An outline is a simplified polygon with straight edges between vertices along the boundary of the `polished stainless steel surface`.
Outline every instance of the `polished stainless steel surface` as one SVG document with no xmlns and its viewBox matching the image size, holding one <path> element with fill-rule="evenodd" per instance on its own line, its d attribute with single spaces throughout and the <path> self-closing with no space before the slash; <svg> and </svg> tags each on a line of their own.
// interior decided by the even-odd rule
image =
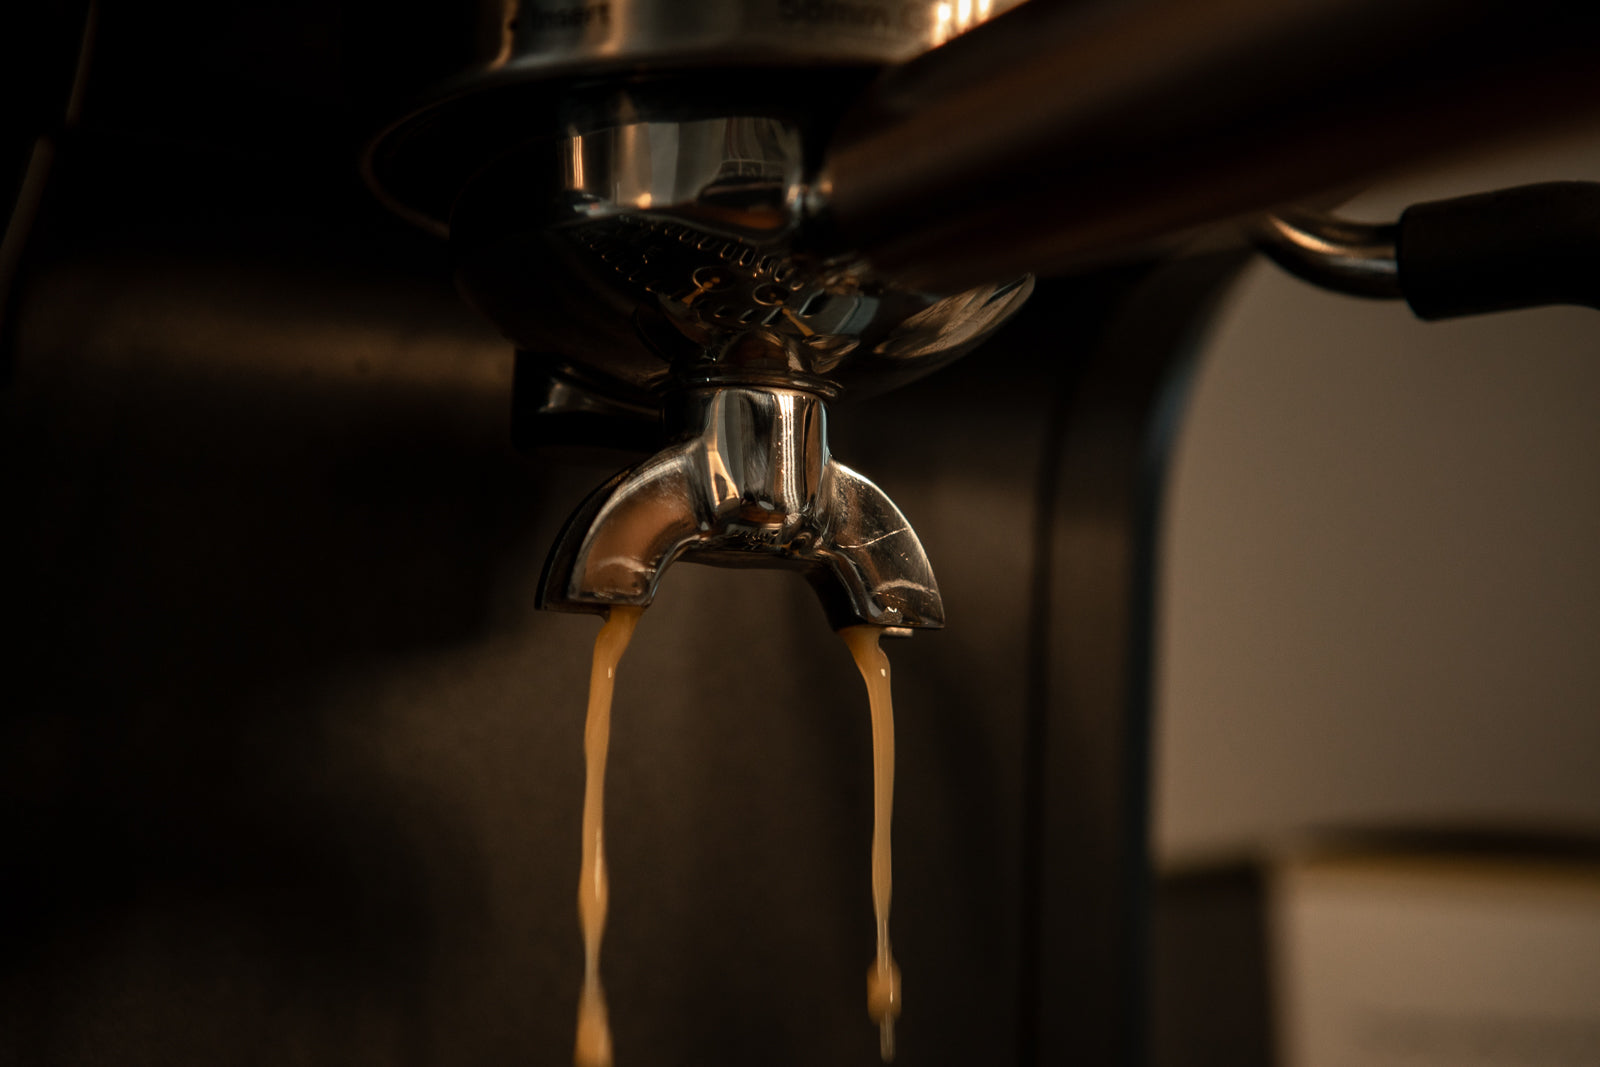
<svg viewBox="0 0 1600 1067">
<path fill-rule="evenodd" d="M 1397 225 L 1356 222 L 1323 211 L 1285 210 L 1264 217 L 1255 231 L 1256 245 L 1284 270 L 1319 287 L 1351 295 L 1390 299 L 1401 298 L 1397 252 Z"/>
<path fill-rule="evenodd" d="M 629 62 L 745 59 L 754 53 L 767 63 L 813 59 L 889 62 L 905 59 L 938 44 L 951 33 L 954 4 L 925 0 L 885 4 L 847 0 L 701 0 L 688 4 L 671 0 L 604 0 L 588 3 L 571 0 L 507 0 L 484 7 L 491 18 L 500 9 L 482 56 L 483 69 L 519 73 L 537 73 L 582 59 Z"/>
<path fill-rule="evenodd" d="M 454 240 L 463 292 L 520 347 L 549 354 L 604 391 L 657 395 L 674 383 L 725 382 L 797 385 L 825 395 L 870 393 L 909 381 L 963 354 L 1006 320 L 1031 293 L 1032 279 L 1010 279 L 948 296 L 882 285 L 859 259 L 805 256 L 805 131 L 795 122 L 760 115 L 614 123 L 615 117 L 647 111 L 650 103 L 626 92 L 607 100 L 592 125 L 513 156 L 490 168 L 464 191 L 456 212 Z"/>
<path fill-rule="evenodd" d="M 399 117 L 377 139 L 366 165 L 370 184 L 393 210 L 439 233 L 447 229 L 449 201 L 463 180 L 490 158 L 526 138 L 556 133 L 557 126 L 538 127 L 538 95 L 525 90 L 598 76 L 625 78 L 647 73 L 713 72 L 726 76 L 719 98 L 742 101 L 782 83 L 816 111 L 843 81 L 858 83 L 883 67 L 915 57 L 1020 4 L 1023 0 L 664 0 L 479 0 L 435 15 L 441 20 L 429 67 L 449 72 L 408 88 L 411 98 Z M 458 152 L 472 157 L 464 160 L 441 158 Z"/>
<path fill-rule="evenodd" d="M 1027 276 L 952 294 L 928 293 L 882 284 L 861 259 L 807 254 L 807 126 L 776 115 L 681 114 L 682 106 L 660 106 L 645 89 L 571 96 L 567 133 L 500 159 L 462 190 L 451 230 L 462 292 L 521 349 L 539 353 L 558 403 L 539 410 L 658 409 L 680 441 L 616 480 L 579 512 L 551 559 L 540 597 L 545 606 L 598 611 L 614 603 L 649 604 L 664 568 L 679 556 L 727 565 L 789 566 L 807 570 L 835 626 L 859 621 L 906 627 L 938 626 L 944 615 L 928 562 L 909 524 L 880 489 L 827 455 L 823 400 L 857 397 L 908 382 L 960 356 L 1006 321 L 1033 291 Z"/>
<path fill-rule="evenodd" d="M 602 612 L 613 604 L 649 605 L 666 566 L 679 558 L 734 565 L 791 567 L 806 572 L 835 626 L 857 621 L 897 627 L 938 627 L 944 622 L 943 606 L 929 562 L 910 524 L 884 493 L 860 474 L 832 459 L 828 448 L 826 407 L 820 396 L 798 390 L 728 386 L 694 389 L 683 395 L 677 409 L 687 432 L 685 439 L 614 479 L 590 498 L 571 519 L 552 553 L 540 589 L 541 607 Z"/>
</svg>

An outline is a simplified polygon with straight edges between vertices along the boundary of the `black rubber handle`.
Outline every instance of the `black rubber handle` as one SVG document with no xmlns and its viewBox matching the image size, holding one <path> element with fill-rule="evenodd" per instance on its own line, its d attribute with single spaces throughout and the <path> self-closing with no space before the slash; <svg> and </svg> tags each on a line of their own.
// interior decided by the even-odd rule
<svg viewBox="0 0 1600 1067">
<path fill-rule="evenodd" d="M 1561 303 L 1600 308 L 1600 182 L 1554 182 L 1518 187 L 1485 194 L 1415 205 L 1401 215 L 1396 248 L 1401 291 L 1417 316 L 1427 321 Z"/>
</svg>

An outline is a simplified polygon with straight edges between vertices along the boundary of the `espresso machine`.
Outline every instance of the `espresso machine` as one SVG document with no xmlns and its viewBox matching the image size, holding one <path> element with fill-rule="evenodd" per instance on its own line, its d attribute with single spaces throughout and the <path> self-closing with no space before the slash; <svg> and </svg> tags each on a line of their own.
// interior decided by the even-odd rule
<svg viewBox="0 0 1600 1067">
<path fill-rule="evenodd" d="M 1241 265 L 1261 250 L 1313 285 L 1410 303 L 1426 319 L 1600 297 L 1591 262 L 1595 187 L 1568 183 L 1419 207 L 1397 222 L 1357 223 L 1329 211 L 1344 190 L 1395 166 L 1492 136 L 1550 127 L 1593 108 L 1596 14 L 1572 4 L 1145 2 L 500 0 L 406 12 L 382 5 L 73 7 L 30 36 L 58 71 L 28 122 L 5 252 L 8 490 L 18 574 L 11 607 L 7 886 L 0 1059 L 21 1064 L 566 1062 L 580 962 L 574 911 L 583 695 L 593 625 L 570 615 L 648 605 L 619 686 L 608 810 L 614 885 L 605 965 L 621 1064 L 877 1062 L 859 988 L 872 933 L 865 858 L 872 814 L 865 702 L 834 629 L 865 622 L 893 636 L 900 719 L 895 932 L 907 984 L 903 1063 L 1204 1063 L 1205 1049 L 1153 1049 L 1147 814 L 1152 614 L 1163 465 L 1204 325 Z"/>
</svg>

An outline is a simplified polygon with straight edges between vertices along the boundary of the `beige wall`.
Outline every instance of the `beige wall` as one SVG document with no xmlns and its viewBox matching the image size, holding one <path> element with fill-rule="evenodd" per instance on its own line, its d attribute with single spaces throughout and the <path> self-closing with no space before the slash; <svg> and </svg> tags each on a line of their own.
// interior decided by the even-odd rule
<svg viewBox="0 0 1600 1067">
<path fill-rule="evenodd" d="M 1571 826 L 1600 830 L 1600 314 L 1586 309 L 1540 310 L 1445 324 L 1423 324 L 1401 306 L 1327 294 L 1291 280 L 1263 262 L 1250 269 L 1215 330 L 1177 456 L 1168 503 L 1158 734 L 1157 849 L 1167 864 L 1254 847 L 1308 827 L 1408 824 Z M 1407 203 L 1539 180 L 1600 178 L 1599 128 L 1589 135 L 1371 190 L 1347 206 L 1355 217 L 1392 219 Z"/>
</svg>

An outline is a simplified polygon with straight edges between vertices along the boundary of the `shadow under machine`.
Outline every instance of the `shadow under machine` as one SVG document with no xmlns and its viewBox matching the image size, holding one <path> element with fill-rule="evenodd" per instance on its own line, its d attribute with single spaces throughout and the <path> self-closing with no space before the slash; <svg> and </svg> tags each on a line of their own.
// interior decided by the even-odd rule
<svg viewBox="0 0 1600 1067">
<path fill-rule="evenodd" d="M 1315 285 L 1377 297 L 1406 297 L 1425 318 L 1558 302 L 1594 303 L 1594 187 L 1569 183 L 1421 207 L 1393 225 L 1362 225 L 1329 214 L 1326 192 L 1529 117 L 1556 120 L 1593 106 L 1592 47 L 1600 17 L 1573 4 L 523 1 L 462 7 L 413 21 L 365 4 L 345 9 L 342 25 L 280 15 L 284 24 L 340 36 L 350 66 L 384 120 L 360 164 L 385 207 L 445 240 L 419 256 L 449 264 L 462 295 L 516 349 L 512 437 L 537 454 L 606 450 L 628 466 L 589 492 L 597 466 L 540 477 L 534 516 L 455 517 L 437 555 L 482 553 L 485 591 L 513 569 L 486 530 L 514 527 L 554 543 L 532 596 L 545 609 L 600 613 L 653 604 L 679 630 L 630 670 L 658 672 L 664 706 L 738 705 L 766 726 L 658 722 L 660 747 L 620 754 L 618 860 L 661 902 L 620 905 L 609 944 L 622 1062 L 702 1063 L 727 1041 L 770 1062 L 864 1062 L 877 1050 L 859 1037 L 859 960 L 847 952 L 847 1010 L 808 1002 L 832 982 L 835 944 L 857 949 L 862 793 L 824 769 L 866 734 L 810 706 L 857 702 L 849 677 L 810 666 L 829 630 L 864 622 L 906 636 L 951 627 L 897 647 L 905 732 L 899 826 L 905 944 L 920 943 L 903 1057 L 907 1062 L 1140 1063 L 1148 1058 L 1145 824 L 1154 535 L 1160 467 L 1181 404 L 1181 373 L 1216 301 L 1258 247 Z M 544 1022 L 521 1026 L 510 987 L 566 991 L 570 956 L 544 942 L 570 936 L 568 813 L 527 820 L 547 859 L 505 855 L 506 841 L 484 828 L 524 825 L 521 804 L 478 791 L 473 771 L 439 775 L 474 840 L 497 841 L 445 888 L 404 848 L 380 862 L 371 836 L 331 822 L 329 852 L 353 856 L 346 881 L 355 914 L 383 882 L 415 890 L 390 916 L 440 923 L 440 943 L 467 914 L 518 915 L 520 892 L 551 916 L 515 920 L 505 948 L 453 955 L 427 939 L 345 945 L 329 973 L 340 1018 L 305 1026 L 325 1050 L 349 1016 L 392 1036 L 413 1060 L 463 1063 L 544 1040 Z M 325 894 L 314 907 L 246 863 L 222 871 L 184 851 L 268 826 L 292 837 L 270 805 L 165 837 L 164 806 L 142 785 L 128 816 L 93 785 L 60 824 L 133 827 L 127 892 L 94 898 L 116 930 L 148 912 L 144 900 L 225 900 L 310 942 L 348 922 Z M 408 638 L 318 664 L 288 699 L 306 699 L 335 736 L 356 697 L 307 697 L 514 636 L 551 661 L 581 656 L 587 636 L 544 617 L 495 630 L 487 609 L 457 630 L 432 627 L 455 592 L 417 607 L 430 621 Z M 74 345 L 62 293 L 116 294 L 116 272 L 95 274 L 92 242 L 65 223 L 44 229 L 43 324 L 15 344 L 26 389 L 28 350 Z M 240 366 L 281 411 L 363 425 L 426 422 L 414 395 L 287 384 Z M 376 533 L 370 503 L 403 527 L 409 487 L 344 484 L 261 491 L 323 517 L 334 542 Z M 64 1057 L 65 1034 L 98 1010 L 94 982 L 62 963 L 52 993 L 19 1039 Z M 80 550 L 119 576 L 119 566 L 174 566 L 160 524 L 206 513 L 202 475 L 149 530 Z M 675 561 L 795 571 L 820 599 L 827 624 L 773 583 L 659 584 Z M 428 483 L 481 507 L 528 475 L 486 475 L 481 499 L 459 482 L 486 448 L 439 420 L 430 429 L 462 458 Z M 405 740 L 388 722 L 370 750 L 406 752 L 388 788 L 490 742 Z M 215 606 L 112 582 L 106 595 L 126 618 L 183 619 L 189 633 Z M 715 777 L 692 782 L 695 762 L 774 781 L 817 779 L 786 803 L 753 799 L 750 821 Z M 158 426 L 160 375 L 130 385 L 147 412 L 105 419 L 131 454 L 188 424 Z M 578 717 L 572 673 L 542 665 L 539 716 Z M 92 198 L 94 166 L 74 162 L 69 138 L 57 215 Z M 259 746 L 198 731 L 197 763 L 228 757 L 258 771 Z M 129 973 L 178 973 L 160 936 L 128 942 Z M 530 774 L 577 773 L 575 751 L 529 742 Z M 763 821 L 817 853 L 781 860 L 774 838 L 723 852 Z M 153 705 L 203 700 L 188 682 L 128 682 Z M 508 701 L 521 668 L 509 663 L 471 689 L 475 700 Z M 701 814 L 727 838 L 697 846 L 667 808 Z M 306 984 L 293 966 L 258 976 L 264 1003 Z M 733 627 L 790 654 L 702 647 Z M 292 279 L 279 249 L 221 253 Z M 329 313 L 291 280 L 279 286 L 306 322 Z M 251 994 L 218 995 L 218 1017 L 258 1017 Z M 430 558 L 426 532 L 389 550 L 403 566 Z M 340 578 L 285 577 L 286 588 L 325 597 Z M 234 692 L 260 667 L 218 668 L 215 692 Z M 201 234 L 251 213 L 171 218 Z M 75 949 L 84 976 L 116 973 L 97 949 Z M 727 894 L 715 867 L 749 881 L 757 900 Z M 229 590 L 263 541 L 212 578 Z M 174 274 L 190 307 L 208 300 L 194 274 Z M 242 579 L 268 606 L 259 627 L 294 611 Z M 39 945 L 69 944 L 69 906 Z M 361 467 L 354 438 L 329 437 L 335 455 Z M 184 378 L 185 395 L 209 403 L 209 378 Z M 448 352 L 419 381 L 450 383 Z M 525 1009 L 566 1026 L 566 1003 Z M 106 12 L 103 53 L 127 23 Z M 770 1004 L 741 999 L 759 972 Z M 144 340 L 151 349 L 192 344 L 180 336 Z"/>
</svg>

